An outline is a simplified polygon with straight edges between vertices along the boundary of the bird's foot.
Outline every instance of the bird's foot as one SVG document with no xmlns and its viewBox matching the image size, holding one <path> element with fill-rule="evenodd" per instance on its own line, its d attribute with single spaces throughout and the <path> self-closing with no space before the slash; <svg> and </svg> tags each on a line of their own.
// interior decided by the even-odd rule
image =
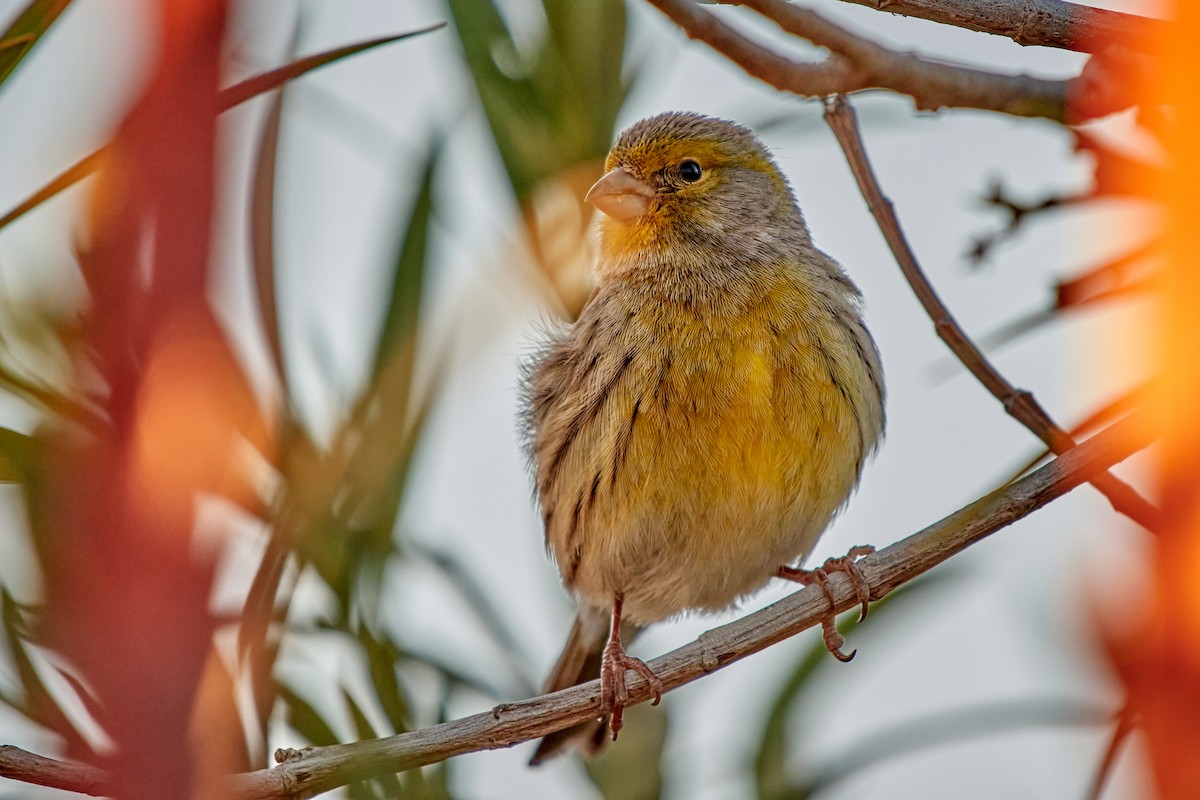
<svg viewBox="0 0 1200 800">
<path fill-rule="evenodd" d="M 856 650 L 846 654 L 841 649 L 846 641 L 836 627 L 836 615 L 833 611 L 834 602 L 828 583 L 830 571 L 843 571 L 850 579 L 861 608 L 859 622 L 866 618 L 869 608 L 870 588 L 857 563 L 857 559 L 875 552 L 875 547 L 868 545 L 854 546 L 845 556 L 827 559 L 822 566 L 812 570 L 807 570 L 784 566 L 779 567 L 776 573 L 777 577 L 808 585 L 812 583 L 819 585 L 830 603 L 831 611 L 822 621 L 823 640 L 827 648 L 839 661 L 848 662 L 854 658 Z"/>
<path fill-rule="evenodd" d="M 601 675 L 601 703 L 611 716 L 609 725 L 612 739 L 616 740 L 623 724 L 623 712 L 628 702 L 628 691 L 625 679 L 626 670 L 633 670 L 643 677 L 649 684 L 654 695 L 652 705 L 656 705 L 660 702 L 663 688 L 661 680 L 641 659 L 628 655 L 618 639 L 610 639 L 603 652 Z"/>
</svg>

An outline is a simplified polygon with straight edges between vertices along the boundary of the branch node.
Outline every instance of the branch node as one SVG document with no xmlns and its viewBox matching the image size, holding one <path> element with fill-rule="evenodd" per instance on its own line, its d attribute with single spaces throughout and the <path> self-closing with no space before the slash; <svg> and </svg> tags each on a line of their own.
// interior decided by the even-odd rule
<svg viewBox="0 0 1200 800">
<path fill-rule="evenodd" d="M 700 665 L 702 670 L 707 673 L 714 671 L 720 666 L 720 660 L 718 655 L 712 647 L 714 637 L 709 630 L 697 637 L 701 647 L 701 654 Z"/>
<path fill-rule="evenodd" d="M 302 760 L 308 753 L 312 751 L 312 746 L 299 749 L 291 748 L 279 748 L 274 753 L 274 759 L 277 764 L 282 764 L 288 762 L 293 762 Z"/>
</svg>

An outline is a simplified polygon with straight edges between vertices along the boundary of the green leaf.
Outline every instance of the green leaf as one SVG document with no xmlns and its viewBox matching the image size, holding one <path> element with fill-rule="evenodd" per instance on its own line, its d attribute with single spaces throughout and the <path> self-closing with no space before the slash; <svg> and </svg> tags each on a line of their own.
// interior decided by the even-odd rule
<svg viewBox="0 0 1200 800">
<path fill-rule="evenodd" d="M 338 481 L 343 501 L 332 524 L 343 532 L 340 550 L 330 553 L 336 560 L 317 565 L 323 574 L 338 579 L 331 583 L 346 607 L 353 596 L 359 599 L 359 610 L 372 615 L 371 594 L 377 591 L 386 561 L 396 550 L 395 532 L 416 441 L 441 380 L 436 379 L 413 415 L 413 376 L 419 344 L 420 303 L 427 264 L 428 244 L 435 203 L 434 179 L 441 149 L 434 144 L 421 167 L 419 185 L 401 235 L 392 272 L 389 299 L 375 349 L 370 384 L 357 401 L 347 421 L 335 439 L 334 453 L 349 453 L 347 466 Z"/>
<path fill-rule="evenodd" d="M 293 61 L 288 64 L 249 78 L 219 92 L 218 97 L 221 110 L 226 110 L 256 96 L 280 87 L 285 83 L 312 71 L 373 48 L 411 38 L 443 28 L 446 23 L 442 22 L 399 34 L 391 35 L 344 46 Z"/>
<path fill-rule="evenodd" d="M 598 757 L 586 761 L 584 765 L 590 778 L 606 800 L 652 800 L 662 796 L 662 759 L 669 726 L 668 709 L 641 704 L 626 710 L 626 726 L 617 742 L 608 744 Z"/>
<path fill-rule="evenodd" d="M 514 136 L 523 112 L 529 126 L 526 134 L 532 134 L 532 126 L 538 125 L 545 112 L 531 80 L 524 74 L 527 70 L 519 63 L 520 55 L 510 32 L 492 0 L 449 0 L 449 6 L 468 67 L 473 75 L 482 104 L 514 192 L 520 202 L 525 202 L 536 183 L 527 176 L 528 170 L 520 154 L 520 139 Z M 508 62 L 502 70 L 498 57 Z"/>
<path fill-rule="evenodd" d="M 885 761 L 913 753 L 927 752 L 974 738 L 992 737 L 1011 731 L 1026 733 L 1033 727 L 1098 727 L 1116 722 L 1121 713 L 1097 704 L 1058 697 L 1032 697 L 1027 699 L 994 701 L 926 714 L 894 724 L 861 738 L 848 747 L 842 755 L 822 762 L 807 778 L 806 785 L 802 790 L 808 796 L 823 796 L 837 784 Z"/>
<path fill-rule="evenodd" d="M 391 359 L 403 349 L 409 350 L 405 380 L 411 379 L 411 364 L 419 318 L 420 304 L 424 282 L 434 201 L 434 179 L 441 153 L 439 136 L 435 136 L 433 145 L 426 156 L 421 169 L 418 187 L 405 224 L 394 264 L 388 303 L 373 360 L 372 381 L 378 381 L 382 372 Z"/>
<path fill-rule="evenodd" d="M 397 677 L 397 668 L 401 655 L 399 647 L 388 638 L 378 639 L 362 626 L 358 632 L 359 641 L 367 657 L 370 674 L 377 698 L 394 731 L 399 734 L 410 729 L 410 714 L 409 705 Z"/>
<path fill-rule="evenodd" d="M 442 28 L 445 22 L 401 34 L 375 39 L 334 49 L 298 60 L 282 67 L 257 75 L 221 91 L 218 96 L 221 110 L 226 110 L 256 96 L 278 88 L 285 83 L 311 71 L 372 48 L 402 40 Z M 105 148 L 101 148 L 80 160 L 0 218 L 1 229 L 56 195 L 96 171 L 102 163 Z"/>
<path fill-rule="evenodd" d="M 382 795 L 377 791 L 377 784 L 372 780 L 349 783 L 346 788 L 347 796 L 352 800 L 390 800 L 390 798 Z M 403 797 L 403 795 L 396 795 L 396 797 Z"/>
<path fill-rule="evenodd" d="M 339 743 L 339 739 L 331 727 L 316 709 L 285 684 L 279 682 L 276 692 L 285 705 L 287 723 L 312 744 L 316 746 L 325 746 Z"/>
<path fill-rule="evenodd" d="M 20 63 L 43 38 L 45 34 L 69 4 L 71 0 L 32 0 L 0 36 L 0 86 L 6 81 Z"/>
<path fill-rule="evenodd" d="M 838 663 L 829 653 L 822 640 L 818 639 L 801 659 L 773 701 L 761 734 L 753 770 L 757 789 L 756 796 L 765 800 L 807 797 L 807 789 L 792 785 L 787 774 L 787 759 L 792 747 L 786 727 L 794 709 L 803 703 L 805 695 L 814 685 L 813 679 L 820 671 Z M 939 587 L 956 574 L 948 569 L 941 569 L 910 582 L 872 604 L 868 621 L 856 635 L 855 646 L 861 646 L 866 634 L 875 628 L 869 621 L 879 619 L 881 612 L 890 618 L 895 614 L 894 608 L 908 605 L 912 598 L 926 595 L 932 587 Z M 843 614 L 837 626 L 844 635 L 859 628 L 858 613 Z"/>
<path fill-rule="evenodd" d="M 14 707 L 30 720 L 52 731 L 65 739 L 69 750 L 76 757 L 94 757 L 94 751 L 62 711 L 57 701 L 40 678 L 24 644 L 27 632 L 27 625 L 22 615 L 20 606 L 6 589 L 0 588 L 0 614 L 8 647 L 19 682 L 24 694 L 24 702 Z"/>
<path fill-rule="evenodd" d="M 280 385 L 286 387 L 286 375 L 277 306 L 276 288 L 275 228 L 275 203 L 276 169 L 284 92 L 281 88 L 273 97 L 260 135 L 252 182 L 250 206 L 250 230 L 251 252 L 259 314 Z"/>
<path fill-rule="evenodd" d="M 37 454 L 35 441 L 31 436 L 6 428 L 0 427 L 0 483 L 17 483 L 24 482 L 32 471 Z"/>
<path fill-rule="evenodd" d="M 379 734 L 371 724 L 363 710 L 355 701 L 348 691 L 342 689 L 342 695 L 354 722 L 357 736 L 359 740 L 373 739 L 379 738 Z M 380 775 L 365 783 L 374 784 L 371 788 L 379 788 L 379 792 L 372 793 L 384 798 L 391 798 L 410 797 L 411 793 L 405 791 L 398 776 L 392 773 Z"/>
<path fill-rule="evenodd" d="M 519 637 L 507 618 L 499 613 L 495 605 L 480 588 L 486 583 L 478 576 L 472 574 L 465 564 L 450 553 L 423 548 L 419 552 L 442 572 L 478 620 L 480 629 L 490 637 L 497 649 L 506 656 L 507 666 L 519 685 L 517 689 L 518 695 L 529 696 L 537 694 L 537 686 L 532 684 L 525 670 L 516 658 L 522 651 Z"/>
<path fill-rule="evenodd" d="M 59 675 L 67 682 L 79 699 L 90 716 L 97 721 L 104 719 L 105 712 L 99 700 L 88 686 L 73 673 L 70 670 L 57 666 L 55 668 Z"/>
<path fill-rule="evenodd" d="M 472 73 L 485 115 L 517 201 L 524 208 L 539 185 L 551 177 L 565 176 L 581 164 L 602 161 L 610 146 L 615 123 L 629 80 L 621 74 L 626 34 L 626 9 L 623 0 L 542 0 L 547 27 L 541 41 L 521 52 L 492 0 L 448 0 L 467 65 Z"/>
</svg>

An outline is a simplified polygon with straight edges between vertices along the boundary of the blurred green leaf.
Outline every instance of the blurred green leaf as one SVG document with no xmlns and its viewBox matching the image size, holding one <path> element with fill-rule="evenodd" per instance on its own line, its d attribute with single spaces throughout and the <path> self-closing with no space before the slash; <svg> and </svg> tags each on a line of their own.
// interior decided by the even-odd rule
<svg viewBox="0 0 1200 800">
<path fill-rule="evenodd" d="M 1117 722 L 1121 712 L 1099 707 L 1096 703 L 1049 697 L 984 703 L 932 713 L 898 723 L 863 737 L 848 748 L 843 756 L 825 761 L 807 777 L 804 786 L 795 788 L 790 796 L 813 796 L 888 759 L 962 742 L 971 738 L 991 736 L 1008 731 L 1022 731 L 1036 726 L 1097 727 Z"/>
<path fill-rule="evenodd" d="M 546 29 L 540 43 L 521 51 L 493 0 L 447 0 L 464 54 L 516 199 L 524 208 L 539 185 L 548 178 L 567 175 L 573 168 L 603 160 L 611 144 L 616 118 L 629 86 L 622 73 L 626 34 L 626 8 L 623 0 L 542 0 Z"/>
<path fill-rule="evenodd" d="M 406 381 L 411 379 L 412 346 L 417 332 L 434 202 L 434 178 L 441 155 L 440 136 L 434 135 L 433 144 L 426 156 L 422 166 L 415 196 L 402 232 L 393 269 L 389 299 L 380 333 L 377 340 L 372 370 L 372 381 L 378 381 L 383 371 L 396 354 L 404 348 L 409 349 L 404 371 Z"/>
<path fill-rule="evenodd" d="M 398 776 L 394 774 L 384 774 L 364 783 L 364 788 L 374 796 L 385 798 L 392 798 L 411 797 L 411 793 L 405 791 Z M 342 695 L 353 720 L 358 741 L 379 738 L 380 734 L 371 724 L 363 710 L 353 698 L 349 692 L 343 689 Z"/>
<path fill-rule="evenodd" d="M 441 380 L 435 379 L 413 414 L 413 376 L 419 344 L 420 303 L 427 264 L 428 241 L 436 202 L 434 180 L 441 149 L 433 145 L 420 168 L 418 187 L 401 234 L 392 272 L 388 304 L 376 345 L 370 384 L 362 394 L 335 439 L 332 460 L 345 465 L 336 480 L 338 507 L 331 510 L 325 525 L 312 527 L 305 552 L 337 595 L 345 609 L 357 598 L 357 611 L 371 615 L 378 604 L 369 597 L 378 592 L 383 569 L 396 548 L 395 532 L 416 441 Z"/>
<path fill-rule="evenodd" d="M 391 798 L 381 795 L 377 790 L 377 784 L 372 780 L 349 783 L 346 788 L 347 796 L 352 800 L 391 800 Z M 391 797 L 403 797 L 403 795 L 394 795 Z"/>
<path fill-rule="evenodd" d="M 427 783 L 423 772 L 419 767 L 400 774 L 386 774 L 378 776 L 370 781 L 372 791 L 378 789 L 378 795 L 383 798 L 409 798 L 413 800 L 423 800 L 437 796 Z M 343 690 L 343 697 L 351 713 L 359 740 L 377 738 L 381 735 L 370 723 L 365 713 L 360 706 L 347 691 Z M 406 729 L 398 727 L 395 732 L 399 732 Z"/>
<path fill-rule="evenodd" d="M 438 674 L 449 687 L 467 689 L 489 699 L 499 700 L 508 697 L 484 678 L 474 676 L 460 669 L 456 664 L 444 660 L 441 656 L 425 652 L 418 648 L 406 647 L 399 656 L 401 662 L 419 664 L 429 668 Z M 341 637 L 348 637 L 361 647 L 359 640 L 360 632 L 350 630 L 351 626 L 343 623 L 319 623 L 315 632 L 326 633 L 333 633 Z M 473 661 L 471 666 L 478 666 L 486 673 L 489 664 L 476 665 Z M 414 724 L 410 720 L 408 726 Z"/>
<path fill-rule="evenodd" d="M 278 699 L 276 694 L 277 682 L 271 679 L 279 654 L 280 641 L 278 637 L 273 641 L 250 647 L 245 653 L 248 657 L 245 672 L 250 681 L 254 716 L 253 721 L 259 734 L 258 741 L 252 736 L 247 738 L 249 762 L 252 765 L 268 765 L 268 755 L 266 749 L 270 734 L 270 718 Z"/>
<path fill-rule="evenodd" d="M 496 606 L 482 590 L 485 583 L 481 577 L 473 575 L 467 567 L 451 553 L 422 548 L 419 552 L 443 573 L 479 621 L 481 630 L 491 638 L 496 648 L 506 656 L 507 666 L 518 684 L 517 691 L 518 696 L 532 696 L 538 693 L 537 686 L 533 684 L 518 658 L 522 651 L 520 639 L 506 618 L 498 611 Z"/>
<path fill-rule="evenodd" d="M 793 785 L 787 774 L 788 755 L 793 750 L 787 727 L 794 710 L 802 704 L 805 694 L 811 690 L 816 676 L 831 665 L 840 665 L 829 653 L 823 641 L 818 638 L 801 659 L 773 701 L 761 734 L 753 771 L 756 781 L 757 797 L 766 800 L 789 798 L 795 800 L 807 797 L 807 789 Z M 933 587 L 940 587 L 957 574 L 944 567 L 908 583 L 871 605 L 870 616 L 856 636 L 858 646 L 875 627 L 869 621 L 879 619 L 881 612 L 890 619 L 895 615 L 895 608 L 907 605 L 913 598 L 926 596 Z M 861 627 L 857 612 L 842 615 L 836 627 L 844 635 Z"/>
<path fill-rule="evenodd" d="M 453 759 L 449 759 L 421 770 L 425 777 L 425 783 L 429 800 L 451 800 L 451 794 L 449 788 L 449 768 L 452 763 L 459 763 Z"/>
<path fill-rule="evenodd" d="M 94 751 L 63 712 L 58 702 L 41 680 L 25 646 L 28 630 L 20 606 L 6 589 L 0 588 L 0 614 L 8 647 L 25 700 L 13 706 L 29 719 L 61 736 L 67 743 L 69 753 L 76 758 L 95 757 Z"/>
<path fill-rule="evenodd" d="M 33 468 L 37 452 L 34 437 L 6 428 L 0 427 L 0 483 L 19 483 L 25 480 Z"/>
<path fill-rule="evenodd" d="M 399 648 L 388 638 L 376 638 L 365 627 L 361 627 L 358 633 L 360 643 L 367 657 L 368 665 L 373 685 L 381 707 L 396 733 L 408 731 L 411 726 L 409 705 L 398 680 L 397 668 L 401 655 Z"/>
<path fill-rule="evenodd" d="M 584 765 L 590 778 L 606 800 L 655 800 L 662 795 L 662 757 L 669 726 L 669 719 L 666 708 L 641 704 L 626 710 L 626 726 L 617 742 L 607 744 L 599 756 L 585 761 Z"/>
<path fill-rule="evenodd" d="M 250 245 L 260 319 L 280 384 L 286 386 L 286 375 L 277 306 L 275 273 L 276 269 L 275 246 L 275 197 L 277 157 L 280 133 L 284 90 L 280 89 L 273 97 L 260 134 L 252 181 L 250 207 Z"/>
<path fill-rule="evenodd" d="M 401 34 L 374 39 L 334 49 L 298 60 L 282 67 L 254 76 L 219 92 L 218 99 L 222 110 L 226 110 L 256 96 L 272 90 L 308 72 L 369 49 L 433 31 L 443 27 L 445 22 Z M 56 195 L 96 171 L 102 163 L 105 148 L 101 148 L 80 160 L 0 218 L 1 229 Z"/>
<path fill-rule="evenodd" d="M 86 685 L 74 674 L 70 670 L 60 667 L 56 667 L 56 671 L 68 684 L 79 699 L 90 716 L 96 720 L 102 720 L 105 715 L 104 709 L 90 687 Z"/>
<path fill-rule="evenodd" d="M 331 727 L 316 709 L 285 684 L 279 683 L 277 687 L 277 695 L 284 704 L 286 722 L 314 746 L 324 746 L 338 743 L 339 739 Z"/>
<path fill-rule="evenodd" d="M 242 618 L 238 633 L 238 651 L 242 654 L 265 643 L 269 626 L 277 614 L 276 605 L 280 584 L 294 547 L 303 539 L 301 532 L 314 516 L 320 516 L 332 501 L 331 491 L 323 480 L 325 469 L 324 458 L 310 435 L 289 415 L 284 416 L 280 426 L 281 471 L 287 494 L 275 512 L 270 536 L 243 605 Z M 290 598 L 285 597 L 281 619 L 286 616 L 286 604 Z"/>
<path fill-rule="evenodd" d="M 0 87 L 6 81 L 20 63 L 42 39 L 47 31 L 69 4 L 71 0 L 32 0 L 0 36 Z"/>
<path fill-rule="evenodd" d="M 221 109 L 226 110 L 256 96 L 280 87 L 285 83 L 314 70 L 373 48 L 411 38 L 441 29 L 446 23 L 441 22 L 399 34 L 367 40 L 298 59 L 285 65 L 252 77 L 220 91 L 218 96 Z"/>
</svg>

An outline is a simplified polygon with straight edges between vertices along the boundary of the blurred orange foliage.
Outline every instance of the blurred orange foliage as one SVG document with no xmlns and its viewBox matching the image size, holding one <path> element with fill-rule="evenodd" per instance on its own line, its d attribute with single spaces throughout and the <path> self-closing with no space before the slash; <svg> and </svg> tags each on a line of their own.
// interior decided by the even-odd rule
<svg viewBox="0 0 1200 800">
<path fill-rule="evenodd" d="M 1161 798 L 1177 800 L 1200 798 L 1200 659 L 1200 317 L 1195 306 L 1200 295 L 1200 239 L 1196 234 L 1196 221 L 1200 216 L 1200 149 L 1200 84 L 1196 80 L 1196 42 L 1200 37 L 1200 5 L 1186 2 L 1175 4 L 1175 23 L 1160 46 L 1165 57 L 1162 74 L 1148 78 L 1141 95 L 1150 115 L 1165 93 L 1173 108 L 1169 124 L 1163 126 L 1170 168 L 1148 182 L 1143 175 L 1143 192 L 1166 203 L 1169 249 L 1161 299 L 1160 362 L 1163 379 L 1158 383 L 1157 423 L 1164 439 L 1158 458 L 1160 497 L 1169 525 L 1155 541 L 1147 617 L 1133 630 L 1107 634 L 1114 663 L 1127 691 L 1128 713 L 1145 735 L 1153 777 Z"/>
</svg>

